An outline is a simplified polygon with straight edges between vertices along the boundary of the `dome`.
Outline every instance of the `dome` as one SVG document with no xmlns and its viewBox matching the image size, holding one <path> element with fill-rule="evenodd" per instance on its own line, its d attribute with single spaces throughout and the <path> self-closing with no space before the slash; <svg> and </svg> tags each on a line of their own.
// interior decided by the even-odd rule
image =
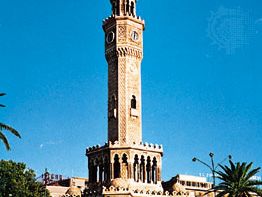
<svg viewBox="0 0 262 197">
<path fill-rule="evenodd" d="M 128 180 L 120 178 L 116 178 L 118 179 L 113 179 L 111 182 L 111 184 L 112 186 L 118 188 L 116 187 L 127 188 L 129 187 L 129 183 Z"/>
</svg>

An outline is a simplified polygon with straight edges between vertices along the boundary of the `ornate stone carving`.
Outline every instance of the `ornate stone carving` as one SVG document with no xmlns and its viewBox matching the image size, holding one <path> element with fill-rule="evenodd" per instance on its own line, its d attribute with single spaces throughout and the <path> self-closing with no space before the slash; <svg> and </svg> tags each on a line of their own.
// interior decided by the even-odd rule
<svg viewBox="0 0 262 197">
<path fill-rule="evenodd" d="M 109 63 L 110 60 L 111 62 L 113 58 L 114 59 L 118 57 L 121 57 L 132 56 L 138 59 L 142 59 L 143 55 L 143 53 L 141 49 L 139 49 L 131 47 L 125 46 L 127 47 L 119 47 L 116 49 L 114 48 L 106 51 L 106 58 Z"/>
<path fill-rule="evenodd" d="M 122 25 L 120 26 L 118 26 L 118 42 L 124 42 L 126 39 L 126 33 L 127 29 L 126 26 Z"/>
<path fill-rule="evenodd" d="M 139 59 L 141 59 L 143 55 L 142 51 L 139 49 L 138 49 L 131 47 L 118 47 L 117 50 L 117 55 L 121 57 L 124 57 L 130 55 L 128 56 L 133 56 Z"/>
</svg>

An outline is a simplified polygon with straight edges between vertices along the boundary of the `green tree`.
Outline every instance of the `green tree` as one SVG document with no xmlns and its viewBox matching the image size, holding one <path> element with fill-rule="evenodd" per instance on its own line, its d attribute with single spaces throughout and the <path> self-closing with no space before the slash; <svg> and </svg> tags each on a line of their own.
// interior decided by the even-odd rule
<svg viewBox="0 0 262 197">
<path fill-rule="evenodd" d="M 212 191 L 216 191 L 218 192 L 217 197 L 221 197 L 225 196 L 232 197 L 250 197 L 252 193 L 253 194 L 257 194 L 258 196 L 262 196 L 262 190 L 258 188 L 260 187 L 258 186 L 262 185 L 262 181 L 260 181 L 252 180 L 252 177 L 258 173 L 260 169 L 260 168 L 251 169 L 253 164 L 252 162 L 248 164 L 244 162 L 242 163 L 239 162 L 235 164 L 230 160 L 230 166 L 226 166 L 218 165 L 221 167 L 222 171 L 216 172 L 218 176 L 217 176 L 221 181 L 218 185 L 214 187 Z"/>
<path fill-rule="evenodd" d="M 17 197 L 44 197 L 46 193 L 46 197 L 50 197 L 49 193 L 42 184 L 36 181 L 35 174 L 33 170 L 32 169 L 28 169 L 24 163 L 17 163 L 13 161 L 7 161 L 1 160 L 0 163 L 0 197 L 6 197 L 10 196 Z"/>
<path fill-rule="evenodd" d="M 21 138 L 21 137 L 18 131 L 13 128 L 10 126 L 6 124 L 0 122 L 0 139 L 4 144 L 7 150 L 10 150 L 10 146 L 8 141 L 6 137 L 3 132 L 3 130 L 9 131 L 10 132 L 19 138 Z M 7 95 L 4 93 L 0 93 L 0 97 L 1 96 Z M 5 107 L 5 105 L 1 104 L 0 103 L 0 107 Z"/>
</svg>

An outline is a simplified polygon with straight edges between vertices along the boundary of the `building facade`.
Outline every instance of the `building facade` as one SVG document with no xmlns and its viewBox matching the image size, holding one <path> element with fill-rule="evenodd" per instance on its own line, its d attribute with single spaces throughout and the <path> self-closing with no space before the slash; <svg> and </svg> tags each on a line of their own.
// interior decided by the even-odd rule
<svg viewBox="0 0 262 197">
<path fill-rule="evenodd" d="M 73 177 L 71 178 L 63 179 L 51 182 L 52 183 L 47 184 L 46 188 L 49 190 L 51 196 L 54 197 L 67 197 L 65 196 L 74 197 L 81 197 L 83 192 L 84 192 L 86 185 L 86 184 L 88 181 L 88 179 L 84 178 L 77 177 Z"/>
<path fill-rule="evenodd" d="M 214 195 L 214 193 L 212 192 L 207 194 L 207 193 L 212 187 L 212 183 L 208 182 L 206 177 L 202 177 L 189 175 L 184 175 L 178 174 L 180 175 L 177 175 L 168 181 L 167 182 L 163 182 L 162 185 L 165 191 L 167 191 L 170 193 L 174 192 L 174 191 L 178 193 L 180 192 L 184 192 L 188 194 L 188 196 L 197 197 L 205 196 L 208 197 L 213 197 Z"/>
</svg>

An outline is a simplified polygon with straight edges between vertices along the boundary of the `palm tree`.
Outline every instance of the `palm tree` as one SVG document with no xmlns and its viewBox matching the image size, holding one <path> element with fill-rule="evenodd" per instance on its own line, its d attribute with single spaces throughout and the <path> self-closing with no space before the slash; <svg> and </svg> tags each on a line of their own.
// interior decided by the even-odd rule
<svg viewBox="0 0 262 197">
<path fill-rule="evenodd" d="M 18 131 L 13 128 L 12 127 L 0 122 L 0 140 L 2 140 L 5 146 L 8 151 L 10 150 L 10 146 L 8 141 L 6 137 L 2 131 L 5 130 L 10 132 L 19 138 L 21 138 L 21 137 Z M 4 93 L 0 93 L 0 97 L 1 96 L 7 95 Z M 0 107 L 5 107 L 5 105 L 0 104 Z"/>
<path fill-rule="evenodd" d="M 226 166 L 218 165 L 221 167 L 222 171 L 216 172 L 218 176 L 216 177 L 223 181 L 213 188 L 211 192 L 214 191 L 218 191 L 217 197 L 221 197 L 225 196 L 232 197 L 250 197 L 255 194 L 259 196 L 262 196 L 262 191 L 258 186 L 262 185 L 262 181 L 260 181 L 252 180 L 252 177 L 258 173 L 260 169 L 260 166 L 259 168 L 251 169 L 253 164 L 252 162 L 248 164 L 244 162 L 242 163 L 239 162 L 235 164 L 230 160 L 230 166 Z"/>
</svg>

